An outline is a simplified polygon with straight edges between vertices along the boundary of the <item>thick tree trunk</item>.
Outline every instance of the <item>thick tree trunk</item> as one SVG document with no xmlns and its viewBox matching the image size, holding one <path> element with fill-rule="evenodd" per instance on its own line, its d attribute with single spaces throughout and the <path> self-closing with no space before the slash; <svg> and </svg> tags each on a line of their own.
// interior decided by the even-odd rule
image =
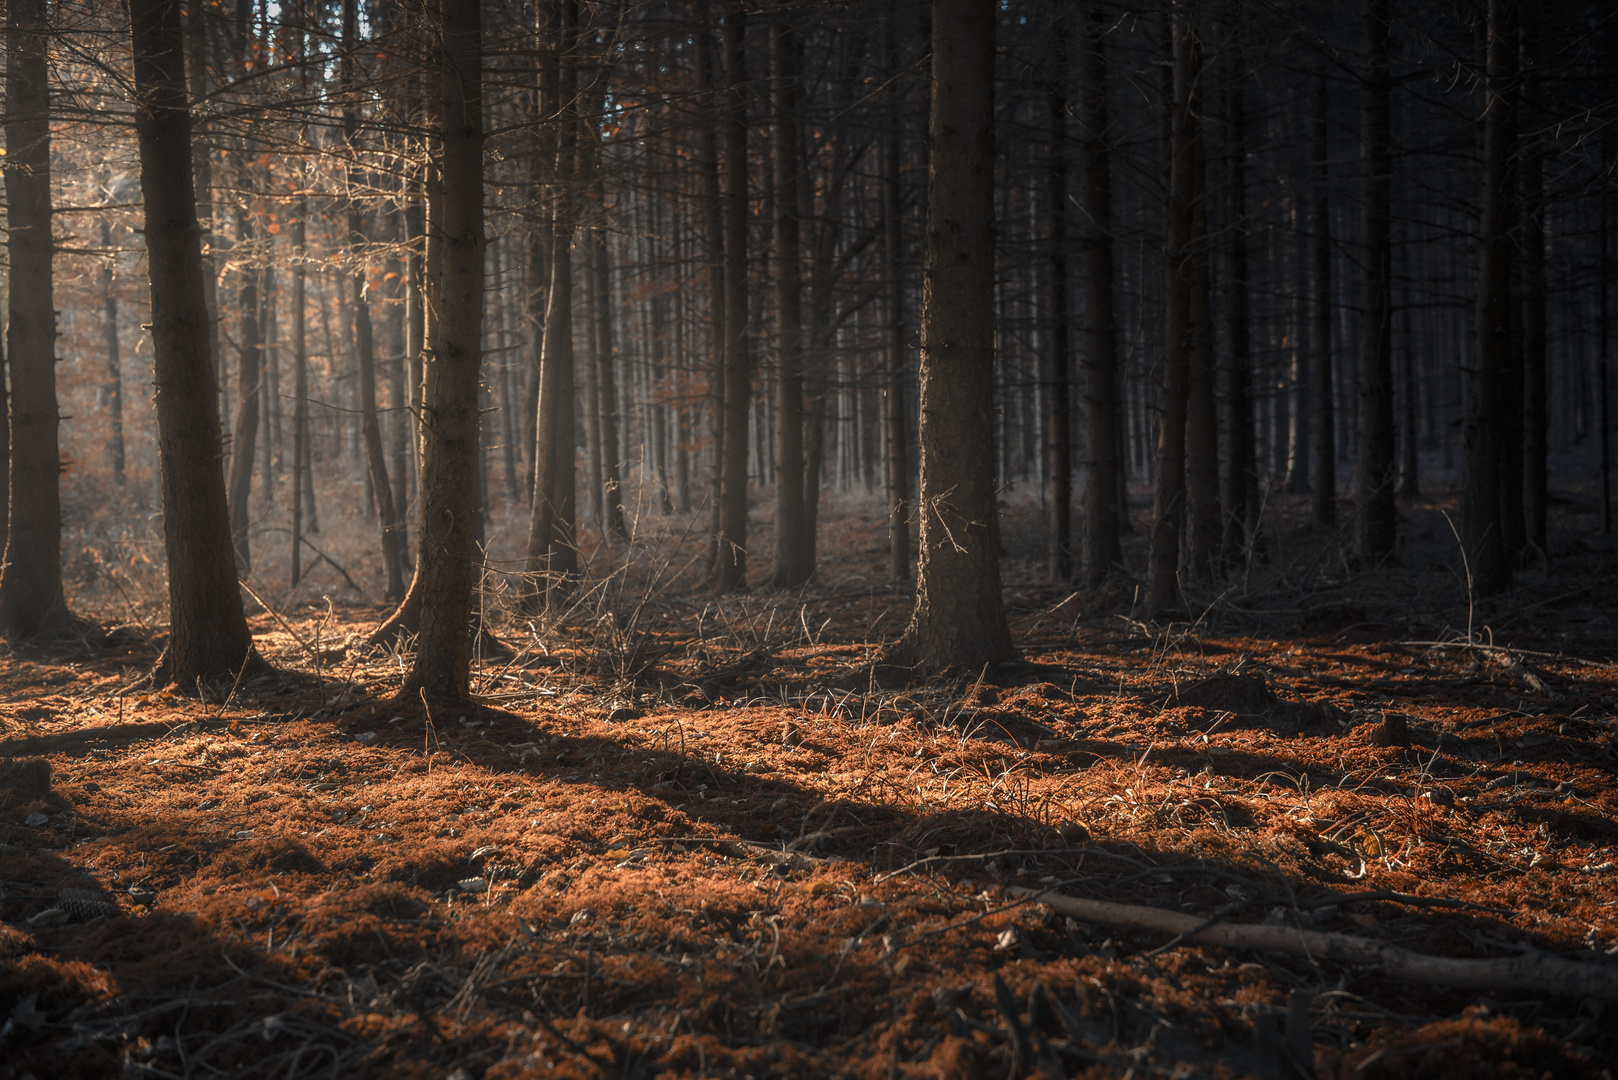
<svg viewBox="0 0 1618 1080">
<path fill-rule="evenodd" d="M 1191 308 L 1194 272 L 1191 245 L 1194 207 L 1196 159 L 1194 113 L 1199 62 L 1194 20 L 1183 13 L 1175 13 L 1172 24 L 1172 89 L 1170 101 L 1170 181 L 1165 239 L 1165 351 L 1153 516 L 1148 562 L 1147 603 L 1152 613 L 1180 608 L 1181 599 L 1178 566 L 1186 492 L 1186 434 L 1192 337 Z"/>
<path fill-rule="evenodd" d="M 168 568 L 171 634 L 155 681 L 174 682 L 187 691 L 201 680 L 230 679 L 257 659 L 246 622 L 232 554 L 228 505 L 220 463 L 221 447 L 215 376 L 209 352 L 209 328 L 191 162 L 190 120 L 185 92 L 180 0 L 131 0 L 136 100 L 135 106 L 150 279 L 155 402 L 159 431 L 163 521 Z"/>
<path fill-rule="evenodd" d="M 1358 455 L 1355 482 L 1356 538 L 1359 558 L 1373 565 L 1392 554 L 1396 540 L 1395 439 L 1391 345 L 1392 250 L 1391 245 L 1391 83 L 1389 75 L 1391 0 L 1364 0 L 1363 19 L 1367 48 L 1360 149 L 1362 176 L 1362 233 L 1366 279 L 1362 310 L 1358 420 Z"/>
<path fill-rule="evenodd" d="M 118 327 L 118 305 L 115 291 L 116 261 L 109 222 L 104 217 L 100 224 L 101 245 L 108 253 L 102 265 L 101 280 L 103 299 L 103 337 L 107 352 L 107 365 L 105 389 L 108 418 L 108 451 L 115 485 L 121 488 L 125 481 L 126 455 L 122 393 L 120 341 Z M 4 550 L 4 538 L 0 535 L 0 551 Z"/>
<path fill-rule="evenodd" d="M 713 586 L 721 593 L 745 590 L 747 584 L 748 430 L 752 385 L 752 359 L 747 333 L 747 240 L 749 207 L 747 145 L 748 127 L 745 88 L 745 7 L 739 3 L 731 7 L 725 19 L 723 30 L 728 88 L 725 100 L 723 193 L 725 311 L 723 445 L 720 492 L 720 528 Z"/>
<path fill-rule="evenodd" d="M 1046 446 L 1051 497 L 1048 504 L 1047 573 L 1056 580 L 1067 580 L 1073 573 L 1071 529 L 1072 461 L 1070 406 L 1070 326 L 1068 297 L 1066 117 L 1067 25 L 1060 14 L 1052 22 L 1052 82 L 1047 95 L 1047 211 L 1050 216 L 1047 258 L 1047 315 L 1049 323 L 1045 360 L 1047 389 Z"/>
<path fill-rule="evenodd" d="M 779 22 L 771 26 L 772 93 L 775 115 L 773 148 L 776 267 L 776 315 L 779 365 L 776 382 L 775 464 L 775 520 L 776 548 L 771 580 L 777 588 L 802 585 L 813 574 L 814 566 L 805 532 L 803 438 L 804 417 L 802 309 L 799 182 L 803 156 L 798 120 L 800 79 L 797 37 L 787 24 Z"/>
<path fill-rule="evenodd" d="M 1328 92 L 1324 76 L 1318 76 L 1313 122 L 1315 201 L 1313 239 L 1312 351 L 1315 358 L 1314 382 L 1313 455 L 1316 472 L 1313 487 L 1313 520 L 1321 530 L 1335 530 L 1337 522 L 1335 383 L 1333 348 L 1333 321 L 1329 187 L 1329 133 L 1327 124 Z"/>
<path fill-rule="evenodd" d="M 59 418 L 55 376 L 56 329 L 53 296 L 53 259 L 49 77 L 46 54 L 51 39 L 45 0 L 10 0 L 6 13 L 6 96 L 4 177 L 7 203 L 9 276 L 7 340 L 10 365 L 10 525 L 0 577 L 0 634 L 13 639 L 68 631 L 75 621 L 66 607 L 61 575 Z"/>
<path fill-rule="evenodd" d="M 1521 514 L 1520 504 L 1507 507 L 1502 499 L 1506 456 L 1521 453 L 1517 444 L 1507 446 L 1509 432 L 1505 414 L 1508 400 L 1515 402 L 1519 389 L 1506 381 L 1512 369 L 1511 294 L 1512 161 L 1516 140 L 1514 80 L 1517 43 L 1516 0 L 1487 0 L 1487 72 L 1483 135 L 1483 166 L 1480 221 L 1475 366 L 1470 384 L 1466 424 L 1466 464 L 1463 491 L 1463 514 L 1473 588 L 1480 595 L 1491 595 L 1509 586 L 1511 574 L 1507 513 Z"/>
<path fill-rule="evenodd" d="M 909 512 L 910 500 L 910 459 L 905 402 L 906 346 L 903 229 L 902 140 L 897 36 L 898 0 L 890 0 L 884 19 L 884 52 L 889 83 L 886 94 L 886 128 L 882 137 L 883 201 L 883 255 L 886 277 L 886 344 L 884 397 L 886 445 L 886 495 L 889 533 L 888 571 L 891 582 L 908 581 L 911 575 Z M 806 461 L 804 491 L 818 490 L 819 471 L 809 472 Z"/>
<path fill-rule="evenodd" d="M 260 400 L 262 348 L 263 342 L 259 319 L 258 268 L 254 260 L 241 269 L 241 284 L 238 295 L 240 334 L 237 405 L 228 470 L 227 493 L 230 510 L 232 538 L 238 570 L 245 575 L 252 565 L 249 538 L 251 486 L 261 408 Z M 244 249 L 250 249 L 254 239 L 252 211 L 244 206 L 237 210 L 237 244 Z"/>
<path fill-rule="evenodd" d="M 1082 121 L 1086 131 L 1083 147 L 1084 203 L 1087 217 L 1085 290 L 1087 337 L 1085 400 L 1087 477 L 1083 515 L 1084 582 L 1094 587 L 1123 562 L 1120 535 L 1124 487 L 1120 457 L 1117 331 L 1114 294 L 1115 275 L 1112 225 L 1109 126 L 1104 36 L 1110 17 L 1098 0 L 1089 0 L 1085 9 L 1081 95 Z"/>
<path fill-rule="evenodd" d="M 925 267 L 922 307 L 920 406 L 920 548 L 916 600 L 907 630 L 887 655 L 888 662 L 928 673 L 952 669 L 973 675 L 1014 655 L 1001 595 L 998 520 L 995 498 L 993 398 L 994 208 L 994 73 L 996 4 L 991 0 L 932 0 L 933 48 Z"/>
<path fill-rule="evenodd" d="M 471 615 L 478 554 L 474 542 L 474 474 L 479 425 L 478 400 L 484 284 L 483 156 L 480 6 L 478 0 L 441 0 L 436 115 L 439 137 L 442 196 L 433 208 L 439 211 L 427 230 L 441 239 L 442 251 L 433 284 L 437 314 L 431 361 L 427 363 L 423 407 L 425 451 L 421 471 L 421 541 L 412 593 L 419 593 L 419 633 L 414 663 L 399 695 L 405 701 L 420 693 L 443 699 L 465 700 L 470 690 Z"/>
</svg>

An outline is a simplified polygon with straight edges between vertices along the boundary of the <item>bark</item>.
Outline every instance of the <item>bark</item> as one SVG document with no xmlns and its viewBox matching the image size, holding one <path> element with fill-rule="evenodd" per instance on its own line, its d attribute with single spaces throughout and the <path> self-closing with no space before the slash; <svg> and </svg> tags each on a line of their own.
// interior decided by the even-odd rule
<svg viewBox="0 0 1618 1080">
<path fill-rule="evenodd" d="M 902 142 L 896 21 L 898 17 L 898 0 L 890 0 L 884 20 L 884 45 L 889 84 L 886 95 L 886 125 L 882 145 L 883 191 L 883 255 L 886 271 L 886 337 L 885 376 L 886 470 L 885 477 L 889 535 L 888 571 L 891 582 L 909 581 L 911 574 L 909 513 L 910 497 L 910 460 L 905 403 L 905 378 L 906 360 L 903 222 Z M 806 462 L 804 487 L 818 489 L 818 469 L 811 473 Z M 818 454 L 812 461 L 818 467 Z"/>
<path fill-rule="evenodd" d="M 1065 580 L 1072 575 L 1071 509 L 1070 336 L 1067 251 L 1066 72 L 1067 65 L 1066 22 L 1059 14 L 1052 22 L 1053 60 L 1052 82 L 1047 95 L 1047 204 L 1050 217 L 1047 278 L 1049 327 L 1045 360 L 1048 391 L 1046 427 L 1050 491 L 1047 554 L 1047 572 L 1055 580 Z"/>
<path fill-rule="evenodd" d="M 208 315 L 208 338 L 210 362 L 214 368 L 220 396 L 219 413 L 221 420 L 226 417 L 223 358 L 221 353 L 217 295 L 217 282 L 213 254 L 215 246 L 211 159 L 206 140 L 194 137 L 190 151 L 197 203 L 196 214 L 201 229 L 205 303 Z M 191 100 L 199 105 L 206 100 L 212 88 L 208 67 L 208 5 L 193 5 L 185 10 L 184 29 L 188 59 L 188 77 Z"/>
<path fill-rule="evenodd" d="M 257 660 L 245 618 L 232 554 L 228 505 L 221 467 L 221 439 L 214 368 L 209 352 L 209 325 L 191 159 L 190 119 L 185 92 L 180 0 L 135 0 L 130 4 L 136 98 L 135 107 L 150 280 L 150 304 L 165 546 L 167 553 L 171 635 L 154 681 L 190 688 L 201 680 L 229 679 Z"/>
<path fill-rule="evenodd" d="M 695 36 L 695 65 L 699 91 L 698 101 L 707 113 L 696 121 L 696 158 L 701 181 L 700 195 L 710 321 L 710 422 L 712 437 L 711 493 L 709 506 L 711 547 L 707 559 L 709 574 L 718 574 L 723 501 L 725 369 L 724 353 L 726 332 L 724 260 L 724 217 L 717 132 L 718 119 L 717 65 L 708 24 L 708 4 L 699 3 L 699 26 Z"/>
<path fill-rule="evenodd" d="M 929 673 L 952 669 L 975 674 L 1014 655 L 1001 595 L 998 524 L 995 499 L 993 398 L 994 206 L 994 72 L 996 4 L 991 0 L 932 0 L 933 49 L 925 263 L 921 323 L 919 511 L 921 522 L 916 598 L 909 625 L 887 656 L 888 662 Z"/>
<path fill-rule="evenodd" d="M 1186 464 L 1187 504 L 1185 565 L 1191 576 L 1202 581 L 1212 577 L 1223 536 L 1219 502 L 1219 456 L 1214 373 L 1213 334 L 1204 140 L 1201 120 L 1200 49 L 1194 61 L 1191 113 L 1188 119 L 1192 176 L 1191 231 L 1189 241 L 1190 296 L 1187 317 L 1187 401 Z"/>
<path fill-rule="evenodd" d="M 1519 390 L 1506 381 L 1512 369 L 1511 296 L 1512 157 L 1516 144 L 1514 82 L 1517 43 L 1516 0 L 1487 0 L 1487 49 L 1475 352 L 1466 419 L 1466 453 L 1462 508 L 1473 590 L 1487 597 L 1510 585 L 1511 567 L 1506 514 L 1520 514 L 1520 504 L 1507 508 L 1502 497 L 1506 455 L 1521 452 L 1516 445 L 1507 446 L 1509 433 L 1506 415 L 1508 396 L 1514 402 Z"/>
<path fill-rule="evenodd" d="M 1422 954 L 1358 935 L 1302 930 L 1286 925 L 1232 924 L 1207 920 L 1199 916 L 1143 906 L 1077 898 L 1049 891 L 1010 886 L 1005 890 L 1008 897 L 1034 899 L 1057 912 L 1084 921 L 1164 932 L 1196 944 L 1301 955 L 1315 962 L 1322 960 L 1371 968 L 1397 980 L 1437 984 L 1453 988 L 1490 989 L 1548 993 L 1573 998 L 1618 999 L 1618 972 L 1609 965 L 1571 961 L 1535 952 L 1508 958 L 1470 959 Z"/>
<path fill-rule="evenodd" d="M 1225 459 L 1224 500 L 1226 512 L 1221 555 L 1228 564 L 1247 559 L 1258 525 L 1259 494 L 1253 418 L 1252 379 L 1245 157 L 1247 144 L 1246 106 L 1240 55 L 1232 55 L 1226 81 L 1226 108 L 1228 128 L 1226 195 L 1228 202 L 1226 265 L 1226 304 L 1228 312 L 1228 381 L 1226 401 L 1227 449 Z M 1239 34 L 1238 0 L 1231 0 L 1228 21 L 1232 38 Z"/>
<path fill-rule="evenodd" d="M 798 117 L 800 92 L 799 49 L 796 34 L 782 21 L 771 26 L 772 93 L 775 115 L 773 148 L 776 264 L 776 310 L 778 362 L 776 385 L 775 462 L 775 520 L 776 548 L 771 580 L 776 587 L 795 587 L 807 581 L 815 569 L 805 531 L 803 436 L 804 417 L 803 346 L 799 182 L 803 156 Z"/>
<path fill-rule="evenodd" d="M 573 488 L 572 397 L 574 358 L 572 314 L 573 299 L 572 248 L 576 214 L 561 190 L 576 161 L 577 119 L 573 105 L 577 90 L 577 70 L 567 53 L 573 30 L 574 4 L 567 0 L 559 5 L 561 19 L 558 25 L 558 135 L 555 164 L 555 187 L 550 214 L 551 268 L 541 352 L 534 455 L 535 484 L 530 511 L 525 567 L 529 583 L 523 603 L 529 610 L 542 599 L 547 605 L 562 596 L 558 576 L 568 572 L 566 561 L 572 553 L 571 518 L 566 516 L 562 487 Z M 565 423 L 569 439 L 563 443 Z"/>
<path fill-rule="evenodd" d="M 1544 188 L 1545 152 L 1543 140 L 1536 140 L 1523 162 L 1524 230 L 1523 369 L 1523 500 L 1526 542 L 1542 556 L 1546 553 L 1548 496 L 1547 467 L 1547 283 L 1545 249 L 1545 201 Z"/>
<path fill-rule="evenodd" d="M 354 93 L 353 57 L 358 47 L 358 0 L 344 0 L 342 10 L 344 52 L 340 72 L 340 85 L 344 97 L 343 118 L 344 143 L 350 156 L 345 177 L 349 195 L 346 207 L 346 245 L 351 265 L 350 277 L 355 351 L 359 378 L 358 392 L 362 438 L 365 446 L 370 484 L 381 532 L 380 542 L 385 578 L 384 600 L 398 603 L 405 595 L 403 568 L 405 560 L 402 512 L 397 508 L 387 466 L 376 403 L 376 364 L 374 334 L 368 294 L 368 257 L 362 210 L 354 195 L 363 181 L 353 163 L 358 150 L 359 122 L 357 108 L 351 97 Z"/>
<path fill-rule="evenodd" d="M 437 312 L 423 395 L 423 456 L 420 485 L 420 550 L 411 592 L 419 594 L 419 632 L 414 663 L 399 694 L 402 701 L 418 695 L 464 701 L 470 692 L 471 615 L 478 554 L 474 546 L 475 506 L 473 491 L 479 425 L 478 402 L 484 284 L 483 156 L 480 6 L 478 0 L 441 0 L 439 19 L 440 40 L 434 106 L 442 194 L 427 232 L 438 237 L 442 250 L 433 280 L 432 306 Z"/>
<path fill-rule="evenodd" d="M 250 514 L 250 493 L 261 407 L 260 401 L 262 337 L 258 315 L 258 267 L 250 263 L 241 270 L 242 281 L 238 296 L 240 335 L 237 405 L 228 470 L 227 493 L 230 511 L 232 538 L 238 570 L 245 575 L 251 567 L 249 536 Z M 254 238 L 251 210 L 244 205 L 237 210 L 237 243 L 244 248 L 250 248 Z"/>
<path fill-rule="evenodd" d="M 1110 17 L 1098 0 L 1090 0 L 1085 9 L 1081 98 L 1082 121 L 1086 131 L 1083 147 L 1084 204 L 1089 224 L 1086 239 L 1086 305 L 1087 341 L 1085 402 L 1087 477 L 1084 511 L 1084 570 L 1086 583 L 1095 587 L 1123 563 L 1120 532 L 1124 488 L 1120 456 L 1117 324 L 1115 314 L 1115 271 L 1112 227 L 1109 123 L 1104 36 Z"/>
<path fill-rule="evenodd" d="M 1172 25 L 1170 177 L 1165 244 L 1165 349 L 1152 530 L 1148 559 L 1147 604 L 1153 613 L 1179 608 L 1181 599 L 1178 566 L 1186 490 L 1186 433 L 1191 355 L 1191 314 L 1193 266 L 1191 244 L 1196 158 L 1192 113 L 1196 106 L 1195 84 L 1198 62 L 1194 22 L 1183 13 L 1175 13 Z"/>
<path fill-rule="evenodd" d="M 306 503 L 311 503 L 308 487 L 311 481 L 306 316 L 306 203 L 301 198 L 293 208 L 289 239 L 292 249 L 290 304 L 293 363 L 293 463 L 290 575 L 290 584 L 295 587 L 302 579 L 302 545 Z"/>
<path fill-rule="evenodd" d="M 1315 364 L 1313 388 L 1315 393 L 1313 430 L 1315 475 L 1313 486 L 1313 520 L 1321 530 L 1335 530 L 1337 520 L 1336 431 L 1335 419 L 1331 253 L 1329 186 L 1329 133 L 1327 124 L 1328 92 L 1324 76 L 1317 77 L 1313 135 L 1314 176 L 1316 196 L 1314 212 L 1312 342 Z"/>
<path fill-rule="evenodd" d="M 723 175 L 724 291 L 725 296 L 723 444 L 720 490 L 720 525 L 713 583 L 720 593 L 744 591 L 747 585 L 748 431 L 752 384 L 752 359 L 747 334 L 747 240 L 749 205 L 747 154 L 748 129 L 745 87 L 745 6 L 736 3 L 727 14 L 723 29 L 727 90 L 724 103 Z"/>
<path fill-rule="evenodd" d="M 118 305 L 115 291 L 116 255 L 113 251 L 110 225 L 104 217 L 100 224 L 101 245 L 108 253 L 102 267 L 101 278 L 103 297 L 103 336 L 107 352 L 107 367 L 105 389 L 108 414 L 108 450 L 115 486 L 122 487 L 125 481 L 126 454 L 122 400 L 121 359 L 118 326 Z M 0 550 L 4 549 L 4 537 L 0 534 Z"/>
<path fill-rule="evenodd" d="M 595 230 L 592 247 L 592 268 L 596 306 L 596 347 L 594 361 L 597 427 L 601 455 L 599 505 L 603 511 L 603 533 L 610 539 L 627 542 L 629 535 L 623 503 L 623 465 L 620 451 L 618 393 L 615 368 L 614 319 L 616 306 L 612 286 L 610 250 L 606 230 Z"/>
<path fill-rule="evenodd" d="M 1362 231 L 1366 279 L 1362 310 L 1357 470 L 1355 480 L 1356 540 L 1360 559 L 1375 564 L 1392 554 L 1396 540 L 1395 475 L 1395 438 L 1391 336 L 1392 249 L 1391 244 L 1391 83 L 1389 75 L 1391 0 L 1364 0 L 1363 15 L 1367 52 L 1362 99 L 1361 143 Z"/>
<path fill-rule="evenodd" d="M 10 525 L 0 577 L 0 634 L 12 639 L 67 632 L 76 623 L 66 605 L 61 577 L 59 417 L 55 377 L 56 326 L 54 305 L 49 75 L 46 52 L 50 39 L 46 0 L 11 0 L 6 11 L 6 96 L 4 177 L 7 203 L 8 297 L 7 349 L 10 365 Z"/>
</svg>

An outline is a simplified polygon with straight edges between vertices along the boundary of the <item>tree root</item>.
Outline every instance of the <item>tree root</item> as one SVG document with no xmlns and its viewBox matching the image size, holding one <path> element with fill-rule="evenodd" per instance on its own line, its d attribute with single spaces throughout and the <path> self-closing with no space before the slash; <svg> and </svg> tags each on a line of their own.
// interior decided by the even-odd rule
<svg viewBox="0 0 1618 1080">
<path fill-rule="evenodd" d="M 1618 966 L 1573 961 L 1542 953 L 1495 959 L 1466 959 L 1422 954 L 1374 940 L 1335 932 L 1307 931 L 1284 925 L 1225 924 L 1203 925 L 1207 921 L 1197 916 L 1148 907 L 1076 898 L 1053 892 L 1010 886 L 1003 891 L 1009 897 L 1030 899 L 1079 920 L 1183 935 L 1199 943 L 1246 950 L 1283 952 L 1324 960 L 1369 967 L 1396 978 L 1460 988 L 1535 991 L 1566 997 L 1618 1000 Z"/>
</svg>

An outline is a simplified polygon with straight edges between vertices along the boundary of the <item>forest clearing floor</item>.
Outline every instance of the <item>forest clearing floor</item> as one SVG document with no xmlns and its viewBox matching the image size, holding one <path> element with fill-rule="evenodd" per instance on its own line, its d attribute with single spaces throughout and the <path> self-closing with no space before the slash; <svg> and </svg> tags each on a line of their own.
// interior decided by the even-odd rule
<svg viewBox="0 0 1618 1080">
<path fill-rule="evenodd" d="M 1209 946 L 1068 917 L 1015 886 L 1254 924 L 1346 933 L 1436 955 L 1475 958 L 1554 955 L 1618 971 L 1618 566 L 1610 547 L 1567 542 L 1507 596 L 1470 604 L 1437 503 L 1413 511 L 1400 564 L 1354 574 L 1307 534 L 1182 622 L 1131 615 L 1129 585 L 1090 595 L 1008 572 L 1007 601 L 1023 662 L 894 691 L 862 675 L 907 617 L 910 591 L 876 584 L 881 515 L 828 520 L 840 553 L 810 590 L 717 598 L 647 571 L 579 601 L 562 627 L 494 624 L 513 654 L 479 661 L 476 706 L 450 710 L 391 699 L 407 657 L 357 646 L 387 612 L 378 604 L 301 605 L 251 616 L 260 651 L 285 673 L 185 695 L 139 689 L 161 633 L 9 648 L 0 671 L 0 1077 L 147 1076 L 698 1077 L 1609 1076 L 1618 1056 L 1617 1005 L 1518 988 L 1460 990 L 1296 955 Z"/>
</svg>

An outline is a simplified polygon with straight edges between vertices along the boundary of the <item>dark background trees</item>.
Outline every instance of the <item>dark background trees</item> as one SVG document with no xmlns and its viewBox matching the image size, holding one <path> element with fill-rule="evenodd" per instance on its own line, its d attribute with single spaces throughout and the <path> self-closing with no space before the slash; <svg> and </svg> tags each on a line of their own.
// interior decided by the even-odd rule
<svg viewBox="0 0 1618 1080">
<path fill-rule="evenodd" d="M 366 1 L 198 6 L 186 10 L 187 106 L 216 420 L 239 572 L 287 598 L 337 589 L 393 599 L 442 537 L 424 536 L 433 431 L 454 429 L 468 456 L 454 472 L 455 545 L 468 527 L 467 587 L 488 586 L 491 603 L 470 604 L 465 619 L 527 618 L 535 610 L 498 597 L 564 583 L 547 610 L 561 611 L 612 561 L 691 533 L 707 539 L 709 553 L 684 581 L 726 591 L 799 587 L 859 556 L 823 519 L 874 507 L 885 522 L 883 577 L 902 584 L 912 573 L 927 501 L 989 468 L 994 501 L 965 517 L 981 583 L 992 568 L 1029 580 L 1136 581 L 1154 612 L 1181 610 L 1304 534 L 1366 572 L 1401 559 L 1412 507 L 1451 507 L 1479 591 L 1498 590 L 1568 539 L 1546 522 L 1555 499 L 1599 499 L 1609 473 L 1611 32 L 1601 5 L 1562 0 L 1537 10 L 1530 34 L 1504 1 L 1365 0 L 1279 9 L 1242 1 L 999 6 L 988 87 L 964 96 L 992 100 L 993 264 L 971 289 L 988 314 L 988 372 L 972 392 L 992 431 L 949 420 L 939 451 L 959 452 L 929 495 L 923 322 L 927 175 L 952 128 L 930 132 L 929 10 L 894 4 L 488 1 L 476 67 L 485 288 L 449 302 L 445 216 L 474 204 L 448 197 L 432 35 L 440 6 Z M 23 590 L 66 617 L 48 462 L 64 461 L 66 529 L 78 535 L 86 504 L 132 525 L 157 502 L 154 410 L 144 394 L 152 241 L 140 224 L 127 72 L 117 11 L 18 4 L 7 37 L 12 567 L 0 578 L 0 612 Z M 452 402 L 429 395 L 451 327 L 461 353 Z M 422 628 L 418 588 L 379 637 Z M 55 369 L 70 419 L 60 430 L 42 378 Z M 55 219 L 55 244 L 39 242 L 41 212 Z M 47 133 L 49 169 L 26 165 Z M 34 633 L 38 619 L 7 616 L 14 633 Z M 469 408 L 470 434 L 441 411 Z"/>
</svg>

